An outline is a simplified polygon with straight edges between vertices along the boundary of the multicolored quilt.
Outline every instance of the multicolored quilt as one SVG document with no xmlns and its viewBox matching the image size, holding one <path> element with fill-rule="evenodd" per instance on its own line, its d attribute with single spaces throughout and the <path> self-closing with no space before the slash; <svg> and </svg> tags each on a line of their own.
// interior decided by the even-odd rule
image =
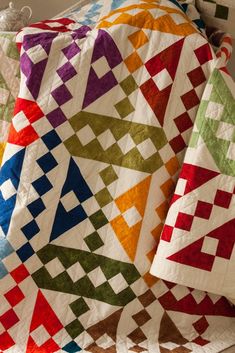
<svg viewBox="0 0 235 353">
<path fill-rule="evenodd" d="M 69 18 L 45 21 L 25 29 L 16 36 L 20 54 L 21 81 L 0 174 L 0 353 L 51 353 L 56 352 L 127 353 L 131 352 L 168 353 L 217 353 L 235 344 L 235 308 L 222 296 L 173 283 L 150 275 L 150 270 L 198 110 L 203 117 L 208 88 L 222 93 L 213 100 L 210 95 L 212 117 L 225 106 L 233 111 L 231 96 L 226 84 L 229 79 L 222 64 L 229 54 L 229 38 L 224 38 L 224 45 L 216 56 L 208 41 L 175 0 L 140 0 L 110 1 L 101 2 L 102 16 L 93 25 L 83 24 L 88 8 L 79 22 Z M 201 144 L 200 117 L 197 118 L 189 150 Z M 224 127 L 231 123 L 228 115 L 212 120 Z M 225 142 L 221 146 L 233 145 L 233 135 L 225 135 Z M 224 182 L 220 189 L 226 191 Z M 212 157 L 207 163 L 208 170 Z"/>
</svg>

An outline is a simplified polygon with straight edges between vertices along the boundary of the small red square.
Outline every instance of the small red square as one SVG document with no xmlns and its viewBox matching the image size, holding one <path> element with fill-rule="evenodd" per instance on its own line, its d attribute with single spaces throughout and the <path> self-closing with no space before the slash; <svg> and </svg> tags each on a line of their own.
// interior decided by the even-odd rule
<svg viewBox="0 0 235 353">
<path fill-rule="evenodd" d="M 194 88 L 199 86 L 201 84 L 206 81 L 206 78 L 204 73 L 201 67 L 200 66 L 198 67 L 187 74 Z"/>
<path fill-rule="evenodd" d="M 193 340 L 193 342 L 200 346 L 204 346 L 209 343 L 210 343 L 210 342 L 204 339 L 200 336 L 198 337 L 197 338 Z"/>
<path fill-rule="evenodd" d="M 193 222 L 194 216 L 188 214 L 182 213 L 180 212 L 178 215 L 175 226 L 176 228 L 188 231 L 192 230 L 191 229 L 191 227 Z"/>
<path fill-rule="evenodd" d="M 214 204 L 220 207 L 226 208 L 228 209 L 230 205 L 230 204 L 233 194 L 222 190 L 217 190 L 217 192 L 214 200 Z"/>
<path fill-rule="evenodd" d="M 5 333 L 0 334 L 0 348 L 3 352 L 4 351 L 15 345 L 15 343 L 11 337 L 8 332 L 3 332 Z"/>
<path fill-rule="evenodd" d="M 206 219 L 209 219 L 212 211 L 213 205 L 209 203 L 201 201 L 198 201 L 195 213 L 195 216 Z"/>
<path fill-rule="evenodd" d="M 182 137 L 183 136 L 179 135 L 173 139 L 169 142 L 171 147 L 176 154 L 182 151 L 186 146 L 185 142 Z"/>
<path fill-rule="evenodd" d="M 0 321 L 6 330 L 7 330 L 14 326 L 19 320 L 19 319 L 13 310 L 14 309 L 10 309 L 4 314 L 0 317 Z"/>
<path fill-rule="evenodd" d="M 182 133 L 187 130 L 193 126 L 193 124 L 189 115 L 186 111 L 185 113 L 181 114 L 181 115 L 174 119 L 176 125 L 180 133 Z"/>
<path fill-rule="evenodd" d="M 181 95 L 181 99 L 186 109 L 189 110 L 194 107 L 198 105 L 200 102 L 200 101 L 194 89 L 192 89 L 192 90 L 188 92 L 182 96 Z"/>
<path fill-rule="evenodd" d="M 194 327 L 197 332 L 197 333 L 201 335 L 202 334 L 206 331 L 209 326 L 209 324 L 205 317 L 204 316 L 201 318 L 193 324 Z"/>
<path fill-rule="evenodd" d="M 15 287 L 5 294 L 4 295 L 12 307 L 13 307 L 23 300 L 25 297 L 23 293 L 19 287 L 17 286 Z"/>
<path fill-rule="evenodd" d="M 172 235 L 174 228 L 170 226 L 166 225 L 165 225 L 163 229 L 162 236 L 161 234 L 161 239 L 165 241 L 170 242 L 171 240 Z"/>
<path fill-rule="evenodd" d="M 10 273 L 13 278 L 16 282 L 18 285 L 21 282 L 30 275 L 28 271 L 24 265 L 23 264 L 21 265 L 15 269 Z"/>
<path fill-rule="evenodd" d="M 202 65 L 211 60 L 213 59 L 211 49 L 208 43 L 207 43 L 202 46 L 193 51 L 194 52 L 200 64 L 201 65 Z"/>
</svg>

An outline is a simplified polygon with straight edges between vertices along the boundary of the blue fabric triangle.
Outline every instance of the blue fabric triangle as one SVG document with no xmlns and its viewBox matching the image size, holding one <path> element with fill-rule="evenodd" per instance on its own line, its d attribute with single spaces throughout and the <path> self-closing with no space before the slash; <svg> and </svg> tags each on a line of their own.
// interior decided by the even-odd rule
<svg viewBox="0 0 235 353">
<path fill-rule="evenodd" d="M 88 199 L 93 196 L 91 191 L 84 179 L 75 161 L 71 158 L 66 179 L 61 194 L 61 199 L 71 191 L 74 193 L 78 200 L 78 205 L 69 211 L 65 209 L 61 200 L 58 205 L 53 226 L 50 238 L 50 242 L 51 241 L 57 238 L 67 231 L 83 221 L 87 216 L 81 204 Z"/>
</svg>

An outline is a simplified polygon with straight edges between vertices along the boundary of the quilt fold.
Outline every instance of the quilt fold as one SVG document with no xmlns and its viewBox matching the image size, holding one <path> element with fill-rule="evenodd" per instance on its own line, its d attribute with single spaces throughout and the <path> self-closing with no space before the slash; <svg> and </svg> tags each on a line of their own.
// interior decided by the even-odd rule
<svg viewBox="0 0 235 353">
<path fill-rule="evenodd" d="M 217 125 L 221 127 L 214 141 L 225 155 L 233 156 L 233 132 L 229 130 L 234 109 L 232 97 L 227 88 L 232 84 L 224 66 L 230 52 L 230 38 L 225 36 L 222 46 L 216 55 L 206 36 L 185 13 L 177 1 L 125 0 L 127 1 L 96 1 L 78 11 L 77 15 L 41 22 L 23 29 L 16 38 L 20 54 L 20 86 L 1 167 L 0 178 L 0 353 L 49 353 L 60 352 L 123 353 L 138 352 L 161 353 L 218 353 L 235 344 L 235 310 L 226 299 L 220 295 L 173 283 L 176 277 L 163 281 L 149 273 L 160 237 L 182 165 L 186 149 L 197 155 L 197 146 L 203 146 L 201 134 L 212 134 Z M 200 168 L 212 169 L 199 178 L 199 185 L 203 178 L 220 179 L 219 191 L 233 199 L 232 184 L 223 182 L 232 179 L 230 163 L 225 163 L 216 146 L 213 150 L 220 163 L 218 167 L 212 156 Z M 227 237 L 226 247 L 219 245 L 220 238 L 208 236 L 209 241 L 218 242 L 219 260 L 231 249 L 231 238 Z M 214 212 L 225 210 L 229 221 L 229 208 L 211 203 Z M 202 117 L 207 110 L 210 129 L 203 129 Z M 165 258 L 151 269 L 165 268 Z M 222 175 L 220 168 L 228 170 L 230 174 Z M 219 194 L 217 203 L 226 202 Z M 194 216 L 201 222 L 206 218 Z M 163 248 L 161 239 L 159 251 Z"/>
<path fill-rule="evenodd" d="M 235 177 L 234 170 L 235 152 L 234 145 L 235 103 L 235 84 L 220 60 L 209 79 L 202 97 L 198 111 L 189 145 L 187 149 L 183 165 L 163 230 L 157 253 L 151 269 L 151 273 L 167 280 L 217 294 L 223 295 L 235 302 L 235 282 L 234 278 L 235 260 L 235 226 L 234 211 Z"/>
</svg>

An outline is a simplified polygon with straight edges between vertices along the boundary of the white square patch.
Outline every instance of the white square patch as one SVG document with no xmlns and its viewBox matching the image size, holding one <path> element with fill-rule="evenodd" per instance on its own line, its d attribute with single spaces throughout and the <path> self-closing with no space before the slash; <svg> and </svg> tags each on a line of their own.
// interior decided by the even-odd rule
<svg viewBox="0 0 235 353">
<path fill-rule="evenodd" d="M 189 21 L 183 17 L 185 16 L 175 13 L 174 13 L 170 15 L 173 20 L 174 20 L 175 24 L 179 25 L 185 23 Z"/>
<path fill-rule="evenodd" d="M 14 127 L 17 132 L 18 132 L 30 125 L 29 121 L 28 120 L 23 111 L 21 111 L 13 117 L 12 122 Z"/>
<path fill-rule="evenodd" d="M 99 266 L 92 271 L 88 273 L 88 277 L 89 277 L 91 281 L 95 288 L 101 285 L 106 282 L 107 282 L 107 280 L 103 273 L 103 272 Z"/>
<path fill-rule="evenodd" d="M 140 214 L 136 208 L 137 207 L 133 206 L 124 213 L 123 216 L 125 220 L 129 227 L 131 227 L 138 223 L 138 222 L 142 220 L 142 218 Z"/>
<path fill-rule="evenodd" d="M 160 91 L 161 91 L 167 87 L 173 83 L 171 82 L 173 82 L 171 77 L 167 70 L 168 69 L 163 69 L 157 74 L 153 77 L 153 79 L 156 85 Z"/>
<path fill-rule="evenodd" d="M 119 273 L 114 277 L 112 278 L 108 281 L 114 292 L 117 294 L 119 293 L 128 287 L 128 284 L 121 273 Z"/>
<path fill-rule="evenodd" d="M 5 201 L 6 201 L 16 194 L 17 192 L 13 184 L 9 178 L 8 180 L 7 180 L 0 186 L 0 190 Z"/>
<path fill-rule="evenodd" d="M 218 103 L 213 102 L 209 102 L 206 111 L 206 117 L 212 119 L 216 120 L 220 120 L 221 117 L 223 113 L 224 107 L 224 106 Z"/>
<path fill-rule="evenodd" d="M 117 142 L 121 150 L 124 155 L 126 154 L 136 146 L 133 140 L 130 135 L 131 134 L 127 134 L 125 135 Z"/>
<path fill-rule="evenodd" d="M 180 196 L 184 195 L 185 189 L 187 182 L 187 180 L 185 179 L 179 178 L 178 182 L 177 183 L 176 190 L 175 188 L 175 193 L 176 195 L 180 195 Z"/>
<path fill-rule="evenodd" d="M 76 133 L 82 145 L 84 146 L 88 144 L 93 140 L 96 138 L 96 137 L 93 131 L 89 125 L 86 125 L 80 130 Z"/>
<path fill-rule="evenodd" d="M 149 158 L 154 154 L 158 151 L 157 150 L 150 138 L 148 138 L 138 145 L 137 146 L 138 149 L 140 153 L 145 160 Z"/>
<path fill-rule="evenodd" d="M 218 239 L 213 238 L 205 236 L 202 247 L 201 252 L 211 255 L 215 256 L 216 254 L 217 249 L 219 241 Z"/>
<path fill-rule="evenodd" d="M 171 289 L 171 291 L 174 296 L 178 301 L 180 300 L 189 294 L 190 292 L 188 288 L 183 286 L 177 285 Z"/>
<path fill-rule="evenodd" d="M 45 267 L 49 273 L 52 278 L 54 278 L 58 276 L 60 274 L 66 270 L 58 258 L 55 258 L 49 262 L 45 265 Z"/>
<path fill-rule="evenodd" d="M 34 341 L 37 345 L 39 347 L 41 346 L 51 338 L 51 337 L 43 325 L 41 325 L 32 332 L 30 334 Z"/>
<path fill-rule="evenodd" d="M 108 129 L 98 136 L 97 138 L 104 151 L 105 151 L 115 143 L 116 143 L 116 139 L 114 137 L 111 131 Z"/>
<path fill-rule="evenodd" d="M 228 151 L 226 156 L 228 159 L 235 160 L 235 143 L 230 143 Z"/>
<path fill-rule="evenodd" d="M 67 212 L 71 211 L 73 209 L 79 205 L 80 203 L 80 202 L 77 197 L 73 191 L 70 191 L 69 193 L 62 197 L 60 201 Z"/>
<path fill-rule="evenodd" d="M 84 270 L 80 264 L 81 263 L 77 262 L 66 270 L 71 279 L 74 283 L 76 282 L 87 274 L 85 272 Z"/>
<path fill-rule="evenodd" d="M 224 140 L 231 141 L 233 137 L 235 129 L 234 130 L 234 125 L 226 123 L 221 121 L 219 124 L 218 131 L 217 129 L 216 137 Z"/>
<path fill-rule="evenodd" d="M 109 65 L 105 57 L 103 55 L 102 57 L 92 64 L 92 66 L 95 72 L 99 79 L 100 78 L 101 78 L 111 70 Z"/>
</svg>

